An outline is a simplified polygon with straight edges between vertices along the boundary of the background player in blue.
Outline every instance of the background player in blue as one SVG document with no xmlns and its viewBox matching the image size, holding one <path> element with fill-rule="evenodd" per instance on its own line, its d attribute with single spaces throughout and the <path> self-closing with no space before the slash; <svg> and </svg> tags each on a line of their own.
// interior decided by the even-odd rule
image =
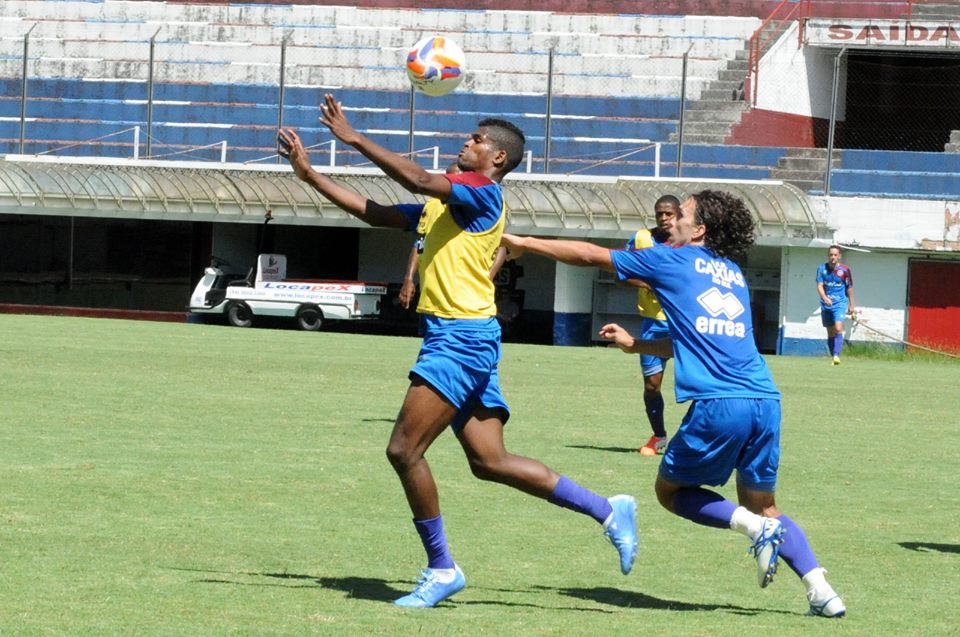
<svg viewBox="0 0 960 637">
<path fill-rule="evenodd" d="M 847 265 L 840 263 L 841 249 L 838 245 L 831 245 L 828 250 L 827 261 L 819 266 L 816 274 L 817 289 L 820 301 L 822 323 L 827 332 L 827 348 L 834 365 L 839 365 L 844 339 L 844 319 L 847 314 L 855 311 L 852 272 Z"/>
<path fill-rule="evenodd" d="M 489 276 L 491 256 L 498 247 L 505 221 L 500 180 L 521 162 L 525 138 L 519 129 L 505 120 L 487 119 L 467 138 L 457 159 L 462 175 L 431 174 L 414 162 L 377 145 L 351 127 L 339 103 L 328 93 L 321 107 L 320 121 L 341 141 L 355 148 L 406 189 L 431 198 L 424 204 L 385 206 L 343 187 L 313 170 L 302 142 L 293 130 L 281 129 L 277 140 L 298 177 L 350 214 L 371 225 L 419 231 L 421 293 L 417 312 L 426 315 L 426 329 L 419 356 L 409 375 L 410 383 L 387 447 L 387 455 L 402 485 L 429 562 L 414 590 L 394 603 L 410 607 L 431 607 L 463 589 L 467 580 L 449 553 L 436 486 L 424 453 L 448 425 L 454 430 L 475 476 L 507 485 L 594 518 L 618 551 L 621 571 L 626 575 L 633 566 L 637 545 L 634 498 L 627 496 L 602 497 L 535 460 L 507 453 L 502 431 L 510 412 L 499 387 L 500 327 L 495 317 L 494 285 Z"/>
<path fill-rule="evenodd" d="M 641 354 L 639 358 L 644 384 L 643 397 L 646 415 L 653 434 L 646 443 L 637 450 L 644 456 L 654 456 L 664 453 L 667 445 L 667 434 L 664 421 L 664 401 L 661 390 L 663 376 L 668 359 L 653 355 Z M 645 249 L 664 244 L 669 240 L 668 229 L 672 223 L 680 204 L 679 200 L 673 195 L 663 195 L 654 204 L 656 227 L 652 229 L 640 229 L 627 243 L 626 250 Z M 666 316 L 654 292 L 643 282 L 627 281 L 638 286 L 638 311 L 642 317 L 640 337 L 645 340 L 665 337 L 669 335 Z"/>
<path fill-rule="evenodd" d="M 628 353 L 674 354 L 677 402 L 693 401 L 663 458 L 655 486 L 658 501 L 669 511 L 702 525 L 737 530 L 748 537 L 757 560 L 759 585 L 765 588 L 773 579 L 781 555 L 805 584 L 810 614 L 837 618 L 845 614 L 844 604 L 827 582 L 801 527 L 777 508 L 774 495 L 779 461 L 780 395 L 754 341 L 748 291 L 743 273 L 733 260 L 742 256 L 754 241 L 753 219 L 741 200 L 723 192 L 705 191 L 693 195 L 682 204 L 670 229 L 670 247 L 637 251 L 611 250 L 588 243 L 504 235 L 503 242 L 516 257 L 528 250 L 572 265 L 593 266 L 613 271 L 620 279 L 639 278 L 653 287 L 669 318 L 670 338 L 646 342 L 636 339 L 616 324 L 605 325 L 600 334 Z M 725 484 L 736 469 L 739 506 L 702 485 L 719 486 Z"/>
</svg>

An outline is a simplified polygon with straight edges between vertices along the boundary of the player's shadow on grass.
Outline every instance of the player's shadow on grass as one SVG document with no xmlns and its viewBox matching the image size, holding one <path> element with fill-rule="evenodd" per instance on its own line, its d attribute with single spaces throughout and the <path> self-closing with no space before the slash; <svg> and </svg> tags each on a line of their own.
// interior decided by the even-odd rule
<svg viewBox="0 0 960 637">
<path fill-rule="evenodd" d="M 583 445 L 566 445 L 566 448 L 580 449 L 619 453 L 636 453 L 638 449 L 631 447 L 619 447 L 605 446 Z"/>
<path fill-rule="evenodd" d="M 956 544 L 948 544 L 924 542 L 899 542 L 898 544 L 905 549 L 920 552 L 931 552 L 933 551 L 945 553 L 960 553 L 960 545 Z"/>
<path fill-rule="evenodd" d="M 285 573 L 259 573 L 264 577 L 285 580 L 301 580 L 310 581 L 327 590 L 334 590 L 346 593 L 346 597 L 352 599 L 362 599 L 374 601 L 392 601 L 410 591 L 397 589 L 390 586 L 386 580 L 381 579 L 358 577 L 318 577 L 310 575 L 305 575 Z"/>
<path fill-rule="evenodd" d="M 786 614 L 790 615 L 795 614 L 788 611 L 759 608 L 750 608 L 727 604 L 718 604 L 696 603 L 662 599 L 639 592 L 623 590 L 609 587 L 585 588 L 557 588 L 539 587 L 545 590 L 553 590 L 559 594 L 609 605 L 628 608 L 692 612 L 715 611 L 725 611 L 741 615 L 755 615 L 771 613 Z"/>
<path fill-rule="evenodd" d="M 320 588 L 344 592 L 347 598 L 377 601 L 391 601 L 406 594 L 409 590 L 394 588 L 385 580 L 381 579 L 357 577 L 326 577 L 303 574 L 258 572 L 228 572 L 177 567 L 166 567 L 172 570 L 184 571 L 217 575 L 222 577 L 208 577 L 194 581 L 198 583 L 209 584 L 225 584 L 239 586 L 299 588 Z"/>
</svg>

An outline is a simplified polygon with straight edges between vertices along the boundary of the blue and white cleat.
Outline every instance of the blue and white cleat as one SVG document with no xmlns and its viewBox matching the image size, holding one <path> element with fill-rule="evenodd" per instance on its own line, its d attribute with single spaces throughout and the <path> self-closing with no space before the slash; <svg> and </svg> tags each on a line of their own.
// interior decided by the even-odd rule
<svg viewBox="0 0 960 637">
<path fill-rule="evenodd" d="M 627 495 L 618 495 L 608 498 L 613 510 L 613 512 L 603 525 L 605 535 L 617 549 L 619 553 L 621 570 L 624 575 L 629 574 L 634 563 L 638 548 L 638 540 L 636 526 L 636 503 L 634 497 Z"/>
<path fill-rule="evenodd" d="M 413 608 L 431 608 L 465 588 L 466 584 L 465 576 L 458 566 L 454 565 L 454 575 L 451 581 L 442 582 L 436 569 L 427 568 L 421 571 L 421 576 L 414 590 L 409 594 L 396 600 L 394 605 Z"/>
<path fill-rule="evenodd" d="M 845 615 L 846 609 L 839 595 L 827 584 L 817 590 L 812 590 L 807 593 L 807 597 L 809 605 L 808 616 L 817 616 L 829 618 L 839 618 Z"/>
<path fill-rule="evenodd" d="M 766 588 L 772 581 L 777 571 L 780 546 L 783 540 L 784 529 L 779 520 L 772 518 L 763 518 L 761 531 L 748 551 L 756 557 L 758 568 L 758 583 L 761 588 Z"/>
</svg>

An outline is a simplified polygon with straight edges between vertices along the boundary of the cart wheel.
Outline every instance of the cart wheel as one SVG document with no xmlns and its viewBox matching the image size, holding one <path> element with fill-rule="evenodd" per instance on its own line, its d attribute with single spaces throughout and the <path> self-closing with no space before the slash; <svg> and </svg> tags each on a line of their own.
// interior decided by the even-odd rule
<svg viewBox="0 0 960 637">
<path fill-rule="evenodd" d="M 296 318 L 299 329 L 306 331 L 320 331 L 323 321 L 323 314 L 321 309 L 317 306 L 308 304 L 300 307 L 297 313 Z"/>
<path fill-rule="evenodd" d="M 252 326 L 253 322 L 253 314 L 248 305 L 242 302 L 231 302 L 226 311 L 228 321 L 231 326 L 247 328 Z"/>
</svg>

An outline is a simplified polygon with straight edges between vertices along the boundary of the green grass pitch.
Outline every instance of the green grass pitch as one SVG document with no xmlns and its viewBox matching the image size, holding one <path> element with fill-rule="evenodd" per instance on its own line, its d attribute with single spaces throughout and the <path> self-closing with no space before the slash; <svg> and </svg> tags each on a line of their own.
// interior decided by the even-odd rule
<svg viewBox="0 0 960 637">
<path fill-rule="evenodd" d="M 847 356 L 837 369 L 825 358 L 768 358 L 784 397 L 783 450 L 778 497 L 780 506 L 803 526 L 850 615 L 838 621 L 806 617 L 802 586 L 785 564 L 769 590 L 757 588 L 754 562 L 741 535 L 693 525 L 660 509 L 651 491 L 658 463 L 632 451 L 648 436 L 637 360 L 612 349 L 505 345 L 501 379 L 514 414 L 506 430 L 508 449 L 535 457 L 606 496 L 623 491 L 637 496 L 641 549 L 632 575 L 620 575 L 615 552 L 592 520 L 472 476 L 452 435 L 444 433 L 427 455 L 437 478 L 452 551 L 468 577 L 468 589 L 434 610 L 395 609 L 390 600 L 409 591 L 424 559 L 398 482 L 383 453 L 419 343 L 410 338 L 52 317 L 0 316 L 0 635 L 587 635 L 779 636 L 840 635 L 960 635 L 960 498 L 955 483 L 960 460 L 960 365 L 950 361 L 892 361 Z M 682 415 L 667 379 L 667 418 L 671 432 Z"/>
</svg>

